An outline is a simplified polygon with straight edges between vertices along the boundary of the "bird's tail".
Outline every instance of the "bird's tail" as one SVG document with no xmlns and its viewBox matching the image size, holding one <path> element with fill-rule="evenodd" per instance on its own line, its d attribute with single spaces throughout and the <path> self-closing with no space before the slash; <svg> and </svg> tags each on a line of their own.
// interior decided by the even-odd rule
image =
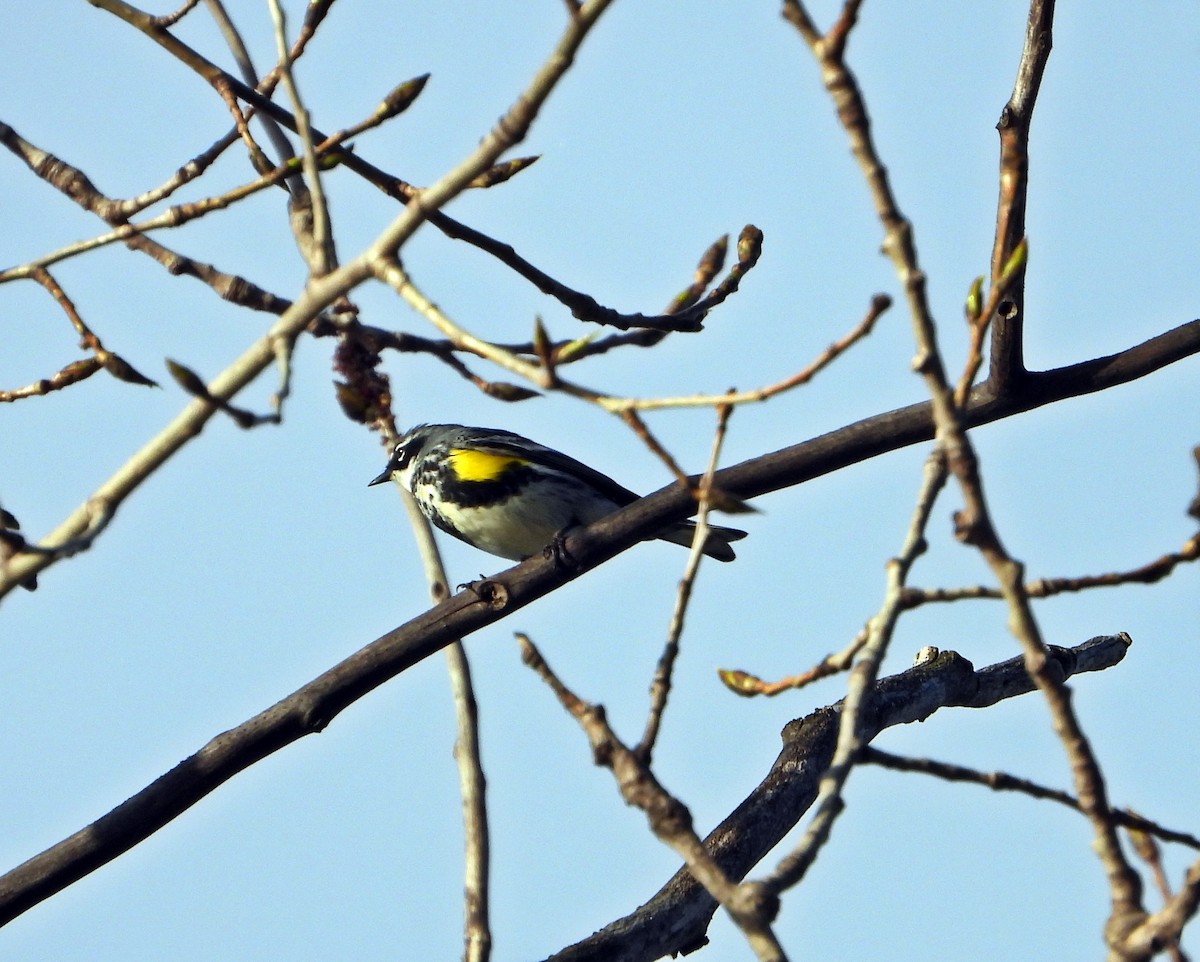
<svg viewBox="0 0 1200 962">
<path fill-rule="evenodd" d="M 747 536 L 747 532 L 739 529 L 720 526 L 710 526 L 703 550 L 704 554 L 722 562 L 733 561 L 736 556 L 729 542 L 741 540 Z M 689 547 L 694 537 L 695 522 L 686 521 L 670 526 L 656 536 L 658 539 Z"/>
</svg>

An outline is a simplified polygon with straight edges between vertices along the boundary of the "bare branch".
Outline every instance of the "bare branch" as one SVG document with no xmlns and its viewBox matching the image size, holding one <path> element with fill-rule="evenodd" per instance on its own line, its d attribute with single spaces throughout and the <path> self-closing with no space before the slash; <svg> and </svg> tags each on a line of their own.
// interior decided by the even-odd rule
<svg viewBox="0 0 1200 962">
<path fill-rule="evenodd" d="M 1168 553 L 1149 563 L 1127 571 L 1074 577 L 1037 578 L 1026 583 L 1025 592 L 1031 598 L 1044 598 L 1063 593 L 1135 583 L 1153 584 L 1168 577 L 1180 564 L 1200 560 L 1200 533 L 1186 541 L 1179 551 Z M 821 679 L 848 669 L 854 657 L 866 642 L 869 631 L 865 626 L 843 650 L 827 656 L 803 673 L 770 681 L 744 670 L 718 669 L 718 677 L 734 693 L 748 697 L 761 695 L 772 696 L 803 687 Z M 977 585 L 960 588 L 919 588 L 906 586 L 902 593 L 901 608 L 907 610 L 931 603 L 986 599 L 1002 600 L 1004 596 L 1000 589 L 993 586 Z"/>
<path fill-rule="evenodd" d="M 651 764 L 653 752 L 670 691 L 674 663 L 677 657 L 688 606 L 708 535 L 707 521 L 713 477 L 733 407 L 720 407 L 708 465 L 699 486 L 697 521 L 690 552 L 683 576 L 680 581 L 664 647 L 657 664 L 650 691 L 651 697 L 647 719 L 642 738 L 632 752 L 647 767 Z"/>
<path fill-rule="evenodd" d="M 704 841 L 720 867 L 733 879 L 743 879 L 795 825 L 815 801 L 820 781 L 833 756 L 841 712 L 839 703 L 789 723 L 783 730 L 784 747 L 760 784 Z M 975 671 L 969 662 L 953 652 L 943 652 L 931 662 L 879 680 L 867 711 L 860 721 L 867 741 L 888 727 L 924 720 L 940 709 L 950 707 L 984 707 L 1035 690 L 1019 657 Z M 708 925 L 718 905 L 685 868 L 676 873 L 659 891 L 632 914 L 614 922 L 593 935 L 553 956 L 550 962 L 607 962 L 613 958 L 650 960 L 674 953 L 686 953 L 704 944 Z M 1074 648 L 1050 647 L 1050 655 L 1066 676 L 1108 668 L 1120 662 L 1128 648 L 1127 638 L 1103 635 Z"/>
<path fill-rule="evenodd" d="M 718 669 L 718 677 L 727 688 L 734 693 L 746 697 L 752 697 L 760 695 L 773 696 L 804 687 L 821 679 L 849 669 L 854 658 L 867 642 L 871 627 L 867 623 L 847 646 L 838 652 L 830 654 L 802 673 L 770 681 L 746 671 L 737 669 Z"/>
<path fill-rule="evenodd" d="M 940 448 L 935 448 L 926 461 L 916 504 L 900 552 L 889 561 L 884 599 L 879 611 L 868 623 L 866 640 L 857 656 L 851 672 L 838 729 L 837 743 L 828 768 L 821 780 L 818 808 L 802 839 L 780 862 L 764 884 L 774 895 L 800 883 L 829 838 L 835 821 L 844 808 L 843 791 L 859 753 L 872 737 L 859 720 L 870 711 L 877 673 L 889 646 L 900 614 L 903 588 L 912 567 L 926 548 L 925 531 L 934 505 L 948 478 L 947 464 Z"/>
<path fill-rule="evenodd" d="M 82 171 L 25 141 L 8 125 L 0 123 L 0 142 L 27 164 L 34 173 L 84 208 L 116 227 L 124 226 L 126 216 L 125 204 L 103 195 Z M 240 277 L 223 272 L 212 265 L 177 253 L 134 231 L 120 237 L 132 249 L 142 251 L 163 265 L 171 274 L 192 276 L 205 283 L 224 299 L 241 306 L 280 315 L 292 304 Z M 5 279 L 13 279 L 18 274 L 6 272 Z"/>
<path fill-rule="evenodd" d="M 453 640 L 446 646 L 445 653 L 455 711 L 457 735 L 453 752 L 458 772 L 464 824 L 464 962 L 485 962 L 490 957 L 491 945 L 489 882 L 490 862 L 490 833 L 486 803 L 486 783 L 481 760 L 478 713 L 469 662 L 461 640 Z M 449 584 L 442 559 L 428 521 L 407 491 L 397 486 L 414 535 L 432 600 L 437 605 L 450 595 Z M 395 441 L 394 433 L 383 439 L 388 446 Z"/>
<path fill-rule="evenodd" d="M 1078 800 L 1068 793 L 1047 787 L 1004 772 L 984 772 L 967 767 L 929 759 L 909 758 L 870 747 L 861 756 L 860 763 L 877 765 L 891 770 L 924 774 L 954 782 L 964 782 L 981 785 L 996 791 L 1009 791 L 1024 794 L 1035 799 L 1052 801 L 1077 811 L 1081 811 Z M 1200 850 L 1200 838 L 1192 834 L 1166 828 L 1137 814 L 1130 809 L 1113 809 L 1114 820 L 1124 828 Z"/>
<path fill-rule="evenodd" d="M 1113 957 L 1122 960 L 1147 960 L 1165 946 L 1178 943 L 1183 927 L 1200 910 L 1200 859 L 1189 866 L 1182 886 L 1173 898 L 1169 900 L 1162 910 L 1150 915 L 1113 946 Z"/>
<path fill-rule="evenodd" d="M 575 52 L 611 0 L 590 0 L 568 25 L 557 46 L 526 88 L 483 140 L 457 167 L 447 173 L 402 212 L 360 256 L 329 274 L 312 279 L 298 300 L 283 312 L 278 322 L 206 389 L 211 397 L 227 401 L 276 359 L 280 345 L 288 345 L 318 313 L 372 274 L 387 270 L 399 248 L 435 210 L 461 192 L 477 174 L 491 166 L 505 150 L 521 141 L 541 106 L 572 63 Z M 208 399 L 196 399 L 157 436 L 136 454 L 89 499 L 115 511 L 119 504 L 182 445 L 194 438 L 216 409 Z M 0 598 L 46 566 L 59 545 L 79 535 L 86 527 L 89 514 L 85 508 L 76 509 L 45 541 L 46 554 L 22 555 L 8 561 L 0 572 Z M 96 0 L 107 8 L 111 6 L 125 12 L 132 11 L 139 24 L 146 17 L 119 0 Z M 9 145 L 11 128 L 0 127 L 0 141 Z"/>
<path fill-rule="evenodd" d="M 778 900 L 758 886 L 733 882 L 712 857 L 694 830 L 690 813 L 684 804 L 665 790 L 642 758 L 619 739 L 608 724 L 603 707 L 583 701 L 556 676 L 527 636 L 518 633 L 523 661 L 537 673 L 587 735 L 596 763 L 611 769 L 624 802 L 644 811 L 654 834 L 684 859 L 691 877 L 700 883 L 708 893 L 726 909 L 759 959 L 765 962 L 786 962 L 786 957 L 770 925 L 778 911 Z"/>
<path fill-rule="evenodd" d="M 932 438 L 931 402 L 922 402 L 856 422 L 819 437 L 722 469 L 714 477 L 715 486 L 743 500 L 801 483 L 858 462 Z M 970 427 L 993 422 L 1070 397 L 1095 392 L 1142 377 L 1178 360 L 1200 352 L 1200 321 L 1195 320 L 1117 354 L 1035 374 L 1018 396 L 990 397 L 985 387 L 974 390 L 963 418 Z M 580 564 L 579 573 L 612 557 L 669 522 L 689 516 L 696 508 L 691 492 L 672 485 L 568 537 L 568 549 Z M 114 507 L 140 483 L 142 470 L 153 468 L 198 431 L 215 409 L 197 401 L 93 495 L 102 500 L 115 498 Z M 231 397 L 269 363 L 274 355 L 268 335 L 208 387 L 215 396 Z M 19 556 L 0 569 L 0 598 L 46 564 Z M 297 324 L 333 300 L 333 280 L 327 280 L 316 303 L 310 290 L 305 300 L 276 325 Z M 87 513 L 75 511 L 46 541 L 73 537 L 87 526 Z M 344 266 L 345 281 L 351 284 L 356 263 Z"/>
<path fill-rule="evenodd" d="M 884 232 L 883 250 L 892 262 L 908 301 L 918 353 L 913 367 L 921 375 L 930 394 L 938 444 L 962 491 L 965 508 L 956 515 L 956 536 L 978 549 L 996 577 L 1009 609 L 1009 627 L 1024 649 L 1027 668 L 1049 705 L 1054 726 L 1071 766 L 1080 802 L 1093 827 L 1096 849 L 1109 881 L 1111 911 L 1105 937 L 1111 947 L 1121 943 L 1126 932 L 1144 920 L 1140 880 L 1123 855 L 1110 813 L 1100 767 L 1071 706 L 1070 695 L 1049 659 L 1023 585 L 1023 567 L 1007 553 L 992 522 L 984 495 L 978 460 L 963 423 L 962 410 L 947 379 L 926 294 L 925 276 L 919 265 L 912 226 L 900 211 L 872 139 L 866 107 L 854 76 L 843 60 L 845 35 L 853 23 L 857 5 L 848 1 L 828 38 L 816 40 L 802 30 L 821 67 L 822 77 L 864 176 Z M 1005 252 L 1003 274 L 994 284 L 1019 283 L 1019 276 L 1010 278 L 1007 264 L 1014 248 Z M 1048 36 L 1052 2 L 1042 24 Z M 1042 9 L 1042 0 L 1034 0 L 1034 10 Z M 1026 106 L 1032 111 L 1034 88 Z M 1009 347 L 1020 340 L 1010 338 Z"/>
<path fill-rule="evenodd" d="M 603 306 L 590 296 L 567 287 L 522 259 L 512 247 L 432 209 L 425 218 L 449 237 L 465 241 L 494 256 L 550 296 L 567 306 L 576 318 L 623 329 L 642 328 L 664 331 L 699 331 L 705 314 L 735 292 L 744 274 L 755 265 L 761 250 L 762 233 L 748 224 L 739 241 L 739 262 L 721 285 L 688 310 L 674 314 L 652 315 L 622 313 Z M 533 82 L 531 97 L 514 105 L 505 119 L 489 136 L 512 141 L 481 144 L 479 149 L 493 152 L 495 157 L 520 141 L 552 85 L 572 65 L 574 50 L 612 0 L 590 0 L 573 11 L 557 52 L 563 56 L 548 60 Z M 153 18 L 122 0 L 91 0 L 95 4 L 136 27 L 219 90 L 225 88 L 293 132 L 298 130 L 297 120 L 289 112 L 223 70 L 157 24 Z M 346 153 L 342 163 L 388 194 L 408 204 L 425 192 L 373 166 L 357 154 Z M 327 136 L 314 128 L 312 139 L 321 141 Z"/>
<path fill-rule="evenodd" d="M 1028 143 L 1033 111 L 1052 45 L 1052 28 L 1055 0 L 1031 0 L 1027 30 L 1013 91 L 997 125 L 1000 137 L 999 193 L 996 230 L 992 258 L 992 286 L 996 288 L 1012 256 L 1025 237 L 1025 215 L 1028 187 Z M 1018 387 L 1026 374 L 1023 355 L 1024 287 L 1024 263 L 1014 272 L 1006 301 L 999 305 L 992 322 L 990 385 L 995 394 L 1002 395 Z"/>
<path fill-rule="evenodd" d="M 1072 577 L 1051 577 L 1034 579 L 1025 585 L 1025 593 L 1032 598 L 1044 598 L 1063 593 L 1076 592 L 1101 587 L 1112 587 L 1135 583 L 1150 584 L 1166 579 L 1180 564 L 1200 560 L 1200 532 L 1187 540 L 1178 552 L 1170 552 L 1146 564 L 1127 571 Z M 990 586 L 979 585 L 961 588 L 910 588 L 905 591 L 904 608 L 914 608 L 930 602 L 949 602 L 967 599 L 1000 599 L 1004 596 L 999 589 Z"/>
</svg>

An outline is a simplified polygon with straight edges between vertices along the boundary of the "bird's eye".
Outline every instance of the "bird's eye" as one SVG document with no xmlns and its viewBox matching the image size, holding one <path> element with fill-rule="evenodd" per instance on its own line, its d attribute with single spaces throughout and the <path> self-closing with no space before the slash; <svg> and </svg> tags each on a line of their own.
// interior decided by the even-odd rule
<svg viewBox="0 0 1200 962">
<path fill-rule="evenodd" d="M 421 443 L 419 438 L 411 438 L 397 444 L 392 456 L 391 462 L 394 470 L 400 470 L 404 469 L 420 449 Z"/>
</svg>

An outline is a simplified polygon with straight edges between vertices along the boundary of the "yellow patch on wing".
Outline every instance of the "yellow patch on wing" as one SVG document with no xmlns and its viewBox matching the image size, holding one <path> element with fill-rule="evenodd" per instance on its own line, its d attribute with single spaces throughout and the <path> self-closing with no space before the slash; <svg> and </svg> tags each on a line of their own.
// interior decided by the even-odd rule
<svg viewBox="0 0 1200 962">
<path fill-rule="evenodd" d="M 509 467 L 518 467 L 526 465 L 528 461 L 509 455 L 471 449 L 452 448 L 449 453 L 449 464 L 459 481 L 474 482 L 483 482 L 497 480 Z"/>
</svg>

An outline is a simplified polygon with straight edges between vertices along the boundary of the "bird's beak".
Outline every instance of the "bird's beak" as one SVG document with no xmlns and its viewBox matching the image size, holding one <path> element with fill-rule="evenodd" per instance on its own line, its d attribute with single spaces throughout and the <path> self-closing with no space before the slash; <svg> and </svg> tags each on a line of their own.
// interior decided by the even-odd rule
<svg viewBox="0 0 1200 962">
<path fill-rule="evenodd" d="M 391 479 L 392 469 L 390 464 L 381 474 L 368 483 L 368 486 L 372 486 L 384 483 Z"/>
</svg>

